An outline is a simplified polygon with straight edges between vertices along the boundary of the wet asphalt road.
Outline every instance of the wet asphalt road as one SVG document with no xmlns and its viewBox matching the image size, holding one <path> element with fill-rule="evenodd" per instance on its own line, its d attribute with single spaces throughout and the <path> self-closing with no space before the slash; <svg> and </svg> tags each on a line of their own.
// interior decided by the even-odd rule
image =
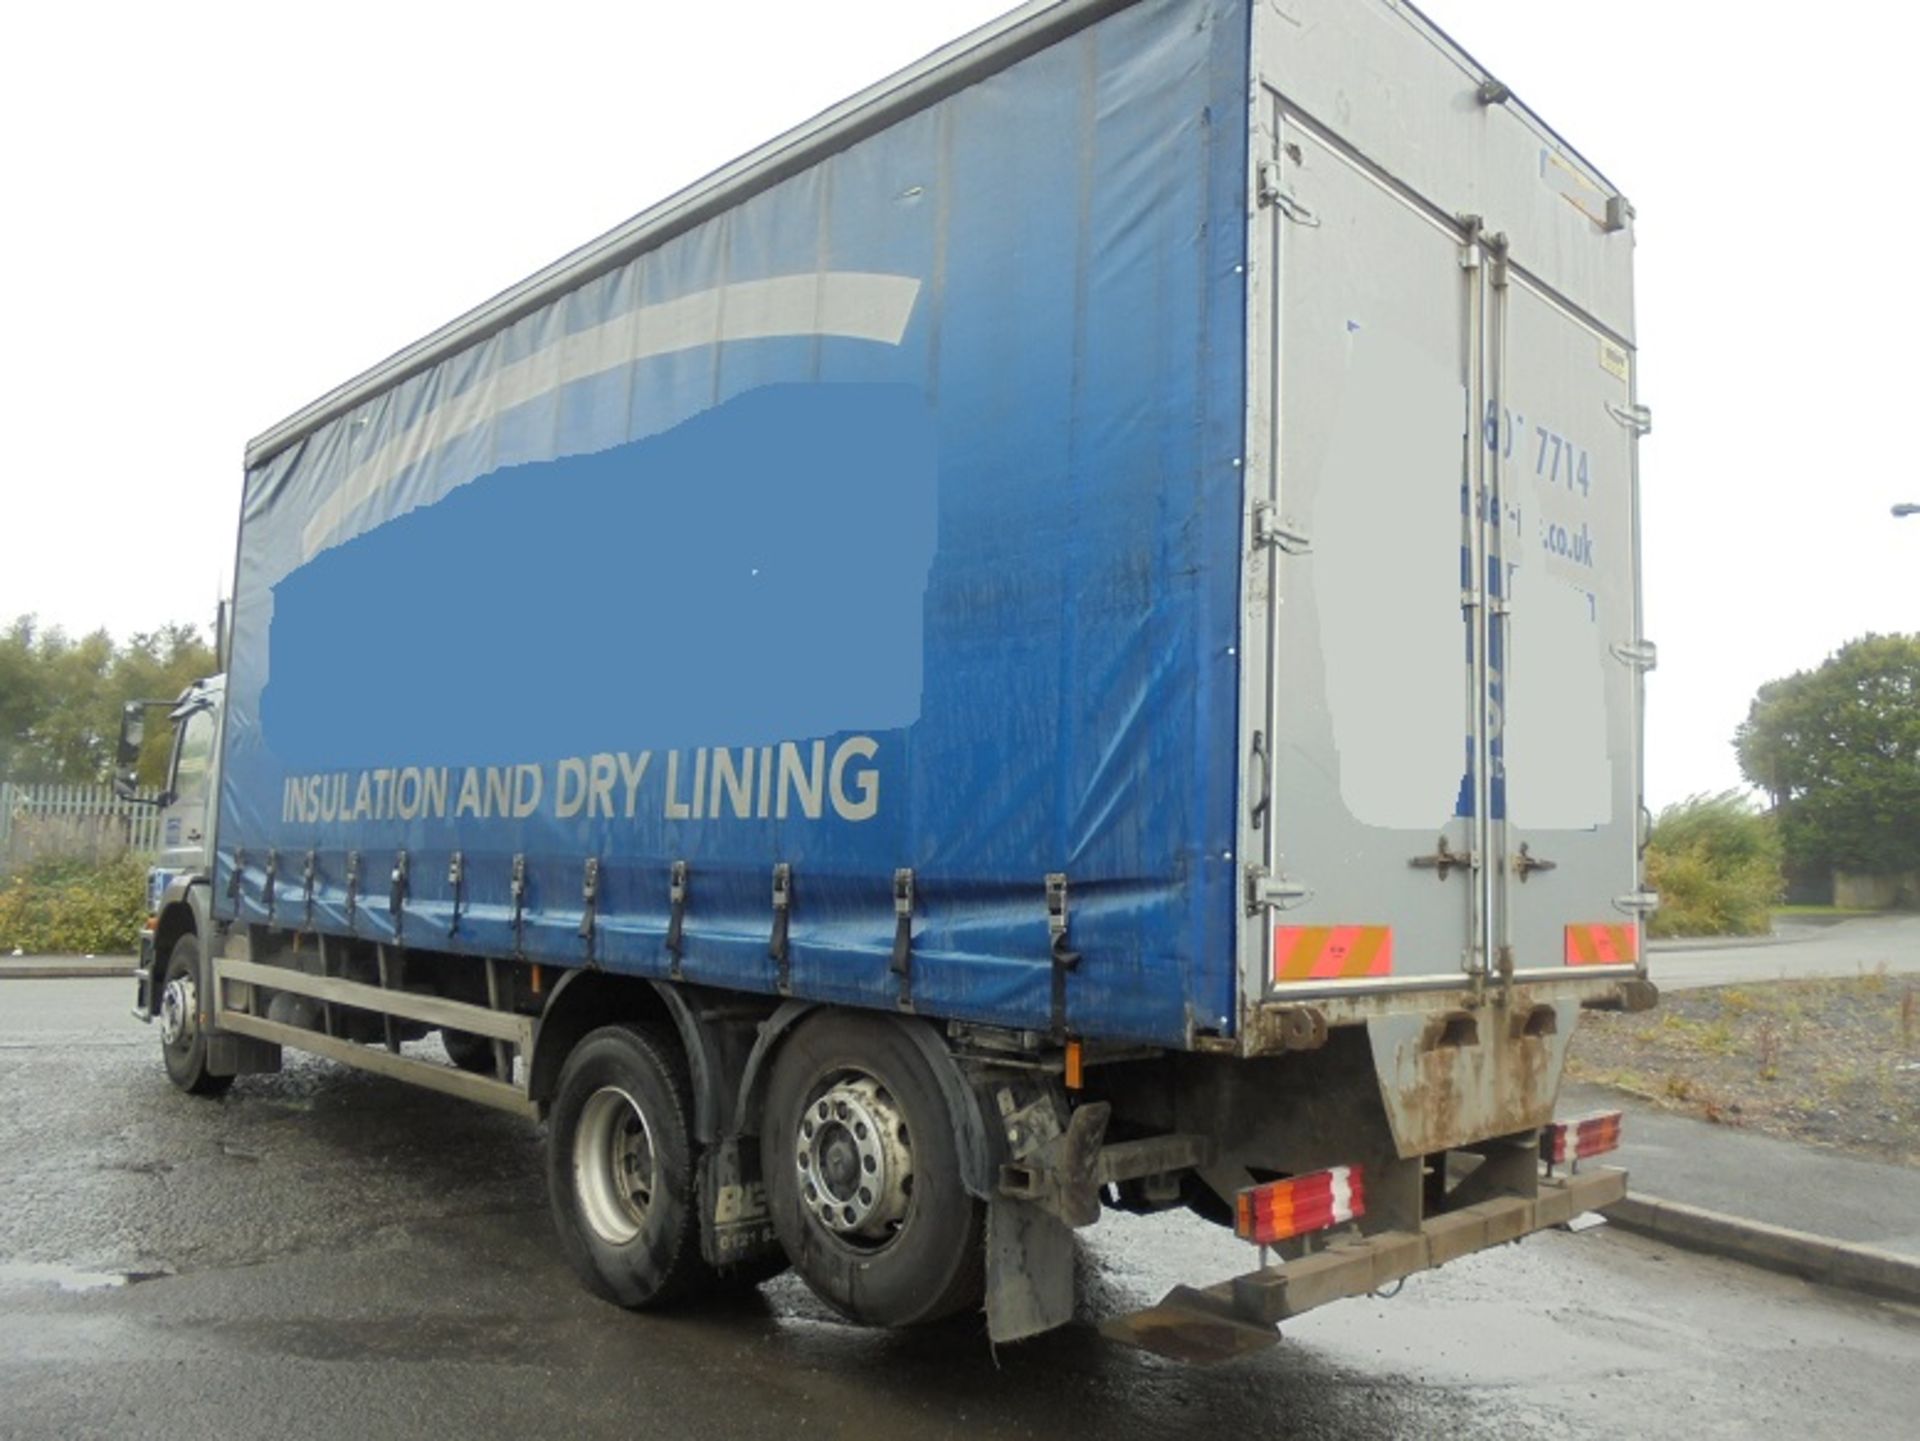
<svg viewBox="0 0 1920 1441">
<path fill-rule="evenodd" d="M 917 1334 L 870 1333 L 841 1323 L 787 1276 L 748 1299 L 671 1316 L 628 1316 L 579 1291 L 551 1241 L 533 1129 L 502 1115 L 298 1056 L 281 1076 L 245 1079 L 220 1103 L 175 1094 L 160 1071 L 155 1034 L 128 1018 L 126 981 L 0 981 L 0 1436 L 342 1436 L 1041 1437 L 1226 1436 L 1907 1435 L 1920 1393 L 1920 1314 L 1662 1247 L 1612 1230 L 1548 1234 L 1411 1281 L 1397 1300 L 1344 1302 L 1292 1323 L 1281 1346 L 1227 1366 L 1193 1370 L 1108 1344 L 1084 1324 L 994 1355 L 975 1322 Z M 1083 1310 L 1091 1317 L 1150 1303 L 1176 1281 L 1213 1281 L 1247 1264 L 1239 1245 L 1199 1221 L 1109 1218 L 1087 1235 Z"/>
<path fill-rule="evenodd" d="M 1716 941 L 1703 943 L 1671 942 L 1654 948 L 1649 961 L 1650 978 L 1665 991 L 1789 979 L 1853 977 L 1881 971 L 1894 975 L 1920 973 L 1920 915 L 1889 913 L 1820 923 L 1777 921 L 1774 936 L 1747 943 Z"/>
</svg>

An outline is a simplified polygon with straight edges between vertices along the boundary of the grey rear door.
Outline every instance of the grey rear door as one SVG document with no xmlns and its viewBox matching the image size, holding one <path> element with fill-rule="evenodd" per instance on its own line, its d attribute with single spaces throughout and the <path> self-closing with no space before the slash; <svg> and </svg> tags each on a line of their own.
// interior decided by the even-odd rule
<svg viewBox="0 0 1920 1441">
<path fill-rule="evenodd" d="M 1484 963 L 1487 948 L 1476 924 L 1481 876 L 1468 861 L 1485 850 L 1474 755 L 1476 703 L 1474 537 L 1467 495 L 1480 444 L 1473 358 L 1481 346 L 1479 273 L 1462 263 L 1474 254 L 1462 229 L 1394 189 L 1323 141 L 1268 93 L 1274 116 L 1270 254 L 1278 254 L 1270 412 L 1276 419 L 1268 486 L 1270 557 L 1267 732 L 1259 744 L 1270 770 L 1264 818 L 1265 864 L 1279 894 L 1260 992 L 1269 996 L 1457 982 Z"/>
<path fill-rule="evenodd" d="M 1636 584 L 1635 445 L 1631 350 L 1525 277 L 1521 254 L 1506 284 L 1488 291 L 1489 393 L 1483 428 L 1492 483 L 1501 500 L 1502 524 L 1489 534 L 1502 594 L 1494 610 L 1492 705 L 1495 786 L 1492 801 L 1500 943 L 1519 974 L 1565 974 L 1565 967 L 1632 969 L 1639 949 L 1635 918 L 1614 905 L 1635 890 L 1639 825 L 1638 766 L 1641 660 L 1632 643 L 1640 633 Z"/>
</svg>

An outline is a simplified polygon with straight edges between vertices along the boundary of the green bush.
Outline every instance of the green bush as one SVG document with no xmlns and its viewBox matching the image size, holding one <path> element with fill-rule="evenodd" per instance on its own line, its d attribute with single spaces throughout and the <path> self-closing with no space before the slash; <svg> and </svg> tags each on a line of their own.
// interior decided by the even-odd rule
<svg viewBox="0 0 1920 1441">
<path fill-rule="evenodd" d="M 142 858 L 127 856 L 101 863 L 65 858 L 37 860 L 0 880 L 0 952 L 114 954 L 136 952 L 146 913 L 146 864 Z"/>
<path fill-rule="evenodd" d="M 1781 840 L 1772 816 L 1758 813 L 1740 792 L 1728 791 L 1712 795 L 1697 795 L 1663 810 L 1655 823 L 1645 859 L 1646 884 L 1660 895 L 1662 903 L 1647 927 L 1653 936 L 1758 935 L 1769 931 L 1772 909 L 1784 893 Z"/>
</svg>

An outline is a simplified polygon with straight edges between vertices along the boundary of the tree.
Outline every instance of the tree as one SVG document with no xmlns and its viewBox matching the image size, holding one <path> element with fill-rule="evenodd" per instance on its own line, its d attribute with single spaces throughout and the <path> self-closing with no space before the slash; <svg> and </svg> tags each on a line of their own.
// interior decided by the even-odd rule
<svg viewBox="0 0 1920 1441">
<path fill-rule="evenodd" d="M 1920 869 L 1920 635 L 1869 635 L 1845 644 L 1816 669 L 1763 684 L 1734 740 L 1743 774 L 1772 798 L 1790 862 L 1874 874 L 1900 873 Z"/>
<path fill-rule="evenodd" d="M 127 700 L 172 699 L 191 681 L 215 671 L 215 655 L 192 625 L 168 624 L 117 646 L 104 630 L 74 641 L 57 627 L 42 630 L 33 616 L 22 616 L 0 636 L 0 778 L 19 782 L 94 783 L 111 776 L 122 707 Z M 151 725 L 139 772 L 143 785 L 157 786 L 163 778 L 170 739 L 166 725 Z"/>
<path fill-rule="evenodd" d="M 33 617 L 19 617 L 0 639 L 0 778 L 12 778 L 21 773 L 23 763 L 19 753 L 42 708 L 41 673 L 36 661 Z"/>
<path fill-rule="evenodd" d="M 1710 795 L 1697 795 L 1662 810 L 1651 831 L 1645 858 L 1646 884 L 1660 895 L 1661 903 L 1648 928 L 1656 936 L 1750 935 L 1768 932 L 1772 910 L 1782 894 L 1781 843 L 1773 817 L 1755 813 L 1752 801 L 1736 790 Z"/>
</svg>

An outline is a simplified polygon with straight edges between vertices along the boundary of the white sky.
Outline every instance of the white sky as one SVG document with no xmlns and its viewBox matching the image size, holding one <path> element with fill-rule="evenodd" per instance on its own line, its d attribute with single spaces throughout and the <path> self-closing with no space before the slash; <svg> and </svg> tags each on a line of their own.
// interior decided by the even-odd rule
<svg viewBox="0 0 1920 1441">
<path fill-rule="evenodd" d="M 77 633 L 104 624 L 119 636 L 172 618 L 204 622 L 228 582 L 243 442 L 330 387 L 641 208 L 1005 8 L 999 0 L 858 0 L 497 4 L 182 4 L 15 5 L 0 26 L 0 253 L 8 343 L 0 349 L 0 624 L 26 610 Z M 1920 499 L 1920 463 L 1893 422 L 1916 407 L 1915 323 L 1920 312 L 1907 136 L 1920 17 L 1903 5 L 1831 0 L 1813 22 L 1771 23 L 1766 8 L 1622 0 L 1427 0 L 1426 10 L 1626 191 L 1637 207 L 1641 390 L 1656 419 L 1642 452 L 1648 630 L 1662 650 L 1650 691 L 1648 795 L 1655 804 L 1738 782 L 1728 741 L 1755 688 L 1866 630 L 1920 630 L 1920 519 L 1892 520 L 1890 503 Z"/>
</svg>

